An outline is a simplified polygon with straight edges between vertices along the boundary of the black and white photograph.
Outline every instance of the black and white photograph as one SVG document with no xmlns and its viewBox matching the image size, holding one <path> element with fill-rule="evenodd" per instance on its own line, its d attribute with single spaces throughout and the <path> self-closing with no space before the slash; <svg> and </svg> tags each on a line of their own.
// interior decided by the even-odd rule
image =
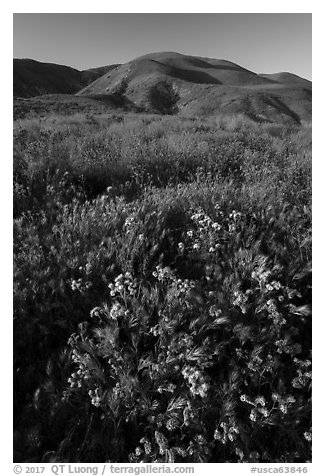
<svg viewBox="0 0 325 476">
<path fill-rule="evenodd" d="M 272 464 L 284 470 L 294 463 L 305 474 L 311 462 L 312 418 L 311 388 L 312 344 L 312 13 L 150 13 L 144 13 L 13 13 L 13 462 L 54 468 L 78 463 L 79 472 L 93 474 L 86 464 L 121 463 L 136 468 L 164 465 L 189 473 L 194 463 L 248 463 L 257 470 Z"/>
</svg>

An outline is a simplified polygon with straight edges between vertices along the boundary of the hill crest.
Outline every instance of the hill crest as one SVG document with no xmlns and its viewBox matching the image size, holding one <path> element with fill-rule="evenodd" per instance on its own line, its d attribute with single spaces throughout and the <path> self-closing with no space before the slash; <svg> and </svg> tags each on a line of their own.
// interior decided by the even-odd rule
<svg viewBox="0 0 325 476">
<path fill-rule="evenodd" d="M 179 114 L 187 116 L 204 116 L 232 114 L 244 114 L 254 120 L 261 121 L 298 123 L 311 120 L 311 82 L 294 74 L 286 72 L 270 74 L 258 74 L 230 61 L 205 57 L 185 55 L 177 52 L 156 52 L 138 57 L 124 64 L 107 66 L 81 71 L 65 66 L 48 63 L 41 63 L 34 60 L 14 60 L 14 95 L 24 97 L 39 96 L 45 94 L 75 94 L 76 96 L 97 99 L 105 103 L 106 107 L 162 114 Z"/>
</svg>

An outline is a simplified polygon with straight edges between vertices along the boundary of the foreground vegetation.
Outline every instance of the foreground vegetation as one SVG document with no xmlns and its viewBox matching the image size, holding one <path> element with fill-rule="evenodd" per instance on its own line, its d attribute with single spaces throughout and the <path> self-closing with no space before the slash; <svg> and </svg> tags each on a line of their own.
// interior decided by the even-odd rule
<svg viewBox="0 0 325 476">
<path fill-rule="evenodd" d="M 240 116 L 206 121 L 144 115 L 75 115 L 16 120 L 14 134 L 14 356 L 14 461 L 54 462 L 305 462 L 311 460 L 311 139 L 310 128 L 257 124 Z"/>
</svg>

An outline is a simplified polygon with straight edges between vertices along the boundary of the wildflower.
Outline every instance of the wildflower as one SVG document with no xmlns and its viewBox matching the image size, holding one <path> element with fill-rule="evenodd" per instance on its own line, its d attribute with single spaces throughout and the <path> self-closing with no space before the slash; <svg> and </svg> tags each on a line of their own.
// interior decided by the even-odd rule
<svg viewBox="0 0 325 476">
<path fill-rule="evenodd" d="M 175 430 L 178 426 L 178 420 L 175 418 L 170 418 L 166 423 L 166 428 L 170 431 L 171 431 Z"/>
<path fill-rule="evenodd" d="M 156 271 L 155 271 L 152 273 L 154 277 L 158 278 L 159 281 L 163 281 L 165 279 L 170 278 L 172 277 L 172 273 L 170 267 L 166 267 L 162 268 L 161 266 L 156 266 Z"/>
<path fill-rule="evenodd" d="M 98 388 L 96 388 L 95 391 L 91 390 L 90 389 L 88 393 L 91 398 L 91 402 L 95 407 L 99 407 L 101 403 L 101 396 L 99 395 L 100 389 Z"/>
<path fill-rule="evenodd" d="M 247 398 L 245 394 L 244 394 L 240 396 L 240 399 L 243 403 L 244 401 L 245 403 Z"/>
<path fill-rule="evenodd" d="M 200 445 L 202 445 L 206 444 L 206 440 L 204 436 L 200 434 L 198 436 L 197 434 L 195 438 L 196 442 Z"/>
<path fill-rule="evenodd" d="M 281 403 L 279 407 L 280 411 L 284 414 L 288 413 L 287 412 L 287 406 L 283 403 Z"/>
<path fill-rule="evenodd" d="M 236 448 L 235 452 L 239 457 L 241 460 L 244 458 L 244 454 L 243 451 L 238 448 Z"/>
<path fill-rule="evenodd" d="M 304 432 L 304 436 L 306 440 L 310 442 L 312 439 L 312 435 L 311 431 L 307 431 L 309 432 Z"/>
<path fill-rule="evenodd" d="M 259 412 L 265 417 L 268 417 L 269 415 L 269 411 L 265 408 L 259 408 Z"/>
<path fill-rule="evenodd" d="M 151 451 L 151 443 L 149 441 L 145 441 L 144 443 L 144 447 L 145 453 L 146 455 L 150 455 Z"/>
<path fill-rule="evenodd" d="M 295 403 L 296 401 L 294 397 L 290 395 L 286 398 L 286 403 Z"/>
<path fill-rule="evenodd" d="M 125 315 L 125 311 L 124 307 L 120 304 L 118 303 L 114 303 L 110 311 L 110 316 L 113 320 L 117 320 L 118 317 L 121 317 Z"/>
<path fill-rule="evenodd" d="M 234 294 L 235 298 L 232 305 L 240 307 L 241 310 L 243 314 L 246 314 L 247 310 L 248 297 L 248 293 L 244 294 L 243 292 L 239 291 L 234 291 Z"/>
<path fill-rule="evenodd" d="M 259 404 L 264 407 L 266 403 L 265 400 L 263 396 L 259 396 L 255 399 L 255 403 L 258 404 Z"/>
<path fill-rule="evenodd" d="M 221 225 L 218 223 L 216 222 L 212 224 L 212 228 L 216 230 L 216 231 L 220 231 L 221 229 Z"/>
<path fill-rule="evenodd" d="M 187 379 L 190 385 L 190 392 L 194 395 L 198 395 L 202 397 L 202 398 L 206 397 L 209 389 L 209 386 L 205 379 L 205 378 L 201 371 L 192 368 L 188 366 L 182 370 L 182 374 L 185 379 Z"/>
<path fill-rule="evenodd" d="M 237 426 L 233 425 L 234 426 L 230 427 L 229 431 L 232 433 L 239 434 L 239 430 Z"/>
<path fill-rule="evenodd" d="M 219 441 L 223 444 L 227 443 L 226 442 L 226 437 L 225 439 L 224 434 L 223 436 L 217 428 L 214 433 L 214 439 L 218 440 Z"/>
<path fill-rule="evenodd" d="M 209 315 L 212 317 L 218 317 L 220 316 L 222 312 L 221 310 L 217 308 L 218 307 L 214 305 L 210 307 L 209 311 Z"/>
<path fill-rule="evenodd" d="M 141 455 L 143 451 L 140 447 L 136 447 L 135 452 L 136 455 L 139 456 Z"/>
<path fill-rule="evenodd" d="M 155 439 L 159 447 L 159 453 L 162 455 L 164 455 L 168 446 L 168 441 L 164 435 L 158 431 L 155 431 Z"/>
<path fill-rule="evenodd" d="M 178 247 L 181 252 L 183 252 L 184 251 L 185 247 L 184 243 L 180 242 L 179 244 L 178 242 Z"/>
<path fill-rule="evenodd" d="M 271 396 L 272 400 L 275 402 L 280 400 L 281 398 L 279 394 L 275 393 L 274 392 Z"/>
<path fill-rule="evenodd" d="M 252 409 L 250 413 L 250 420 L 254 422 L 257 420 L 257 413 L 255 409 Z"/>
<path fill-rule="evenodd" d="M 196 393 L 200 395 L 202 398 L 206 397 L 209 389 L 209 385 L 207 383 L 203 383 L 201 386 L 200 385 L 196 391 Z M 192 393 L 194 393 L 193 391 Z"/>
<path fill-rule="evenodd" d="M 92 317 L 90 318 L 99 317 L 101 309 L 100 307 L 97 307 L 93 308 L 90 312 L 90 317 Z"/>
</svg>

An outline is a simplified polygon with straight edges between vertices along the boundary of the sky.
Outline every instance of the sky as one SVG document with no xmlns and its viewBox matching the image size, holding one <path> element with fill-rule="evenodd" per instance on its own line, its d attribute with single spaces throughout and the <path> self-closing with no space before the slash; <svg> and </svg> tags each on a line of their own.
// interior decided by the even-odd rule
<svg viewBox="0 0 325 476">
<path fill-rule="evenodd" d="M 229 60 L 257 73 L 273 73 L 287 71 L 308 79 L 312 79 L 312 15 L 307 13 L 173 13 L 33 13 L 15 13 L 13 23 L 13 52 L 15 58 L 30 58 L 40 61 L 67 65 L 80 70 L 111 64 L 127 62 L 139 56 L 152 52 L 171 51 L 180 53 Z"/>
</svg>

